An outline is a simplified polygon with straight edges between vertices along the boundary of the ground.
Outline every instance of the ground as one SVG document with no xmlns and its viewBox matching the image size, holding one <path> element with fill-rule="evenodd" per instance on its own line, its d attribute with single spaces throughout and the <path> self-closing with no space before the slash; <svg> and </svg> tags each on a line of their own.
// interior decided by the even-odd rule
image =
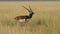
<svg viewBox="0 0 60 34">
<path fill-rule="evenodd" d="M 49 2 L 44 1 L 46 2 L 42 1 L 44 2 L 41 1 L 39 2 L 0 2 L 0 34 L 60 34 L 60 2 L 53 2 L 47 1 Z M 31 8 L 34 12 L 35 13 L 30 21 L 26 23 L 20 23 L 14 19 L 16 16 L 23 15 L 28 15 L 29 14 L 27 10 L 22 7 L 22 6 L 26 6 L 28 9 L 30 4 Z"/>
</svg>

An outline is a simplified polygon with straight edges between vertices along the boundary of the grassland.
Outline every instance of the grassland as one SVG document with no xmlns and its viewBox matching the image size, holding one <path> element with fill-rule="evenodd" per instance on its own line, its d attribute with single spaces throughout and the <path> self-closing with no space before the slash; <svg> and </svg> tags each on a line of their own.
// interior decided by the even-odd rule
<svg viewBox="0 0 60 34">
<path fill-rule="evenodd" d="M 0 2 L 0 34 L 60 34 L 60 2 Z M 22 24 L 13 19 L 17 16 L 20 15 L 28 15 L 29 14 L 27 10 L 26 10 L 22 7 L 23 5 L 27 7 L 28 9 L 29 5 L 30 5 L 35 14 L 34 14 L 32 19 L 27 23 L 22 23 L 23 26 L 20 25 Z"/>
</svg>

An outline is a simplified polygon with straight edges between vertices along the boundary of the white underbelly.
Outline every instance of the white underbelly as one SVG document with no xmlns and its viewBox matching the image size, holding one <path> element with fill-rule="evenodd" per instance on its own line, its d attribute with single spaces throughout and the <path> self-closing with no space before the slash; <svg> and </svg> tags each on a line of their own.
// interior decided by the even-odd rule
<svg viewBox="0 0 60 34">
<path fill-rule="evenodd" d="M 25 22 L 25 19 L 19 19 L 19 22 Z"/>
<path fill-rule="evenodd" d="M 30 20 L 28 19 L 24 20 L 26 19 L 19 19 L 19 22 L 26 22 Z"/>
</svg>

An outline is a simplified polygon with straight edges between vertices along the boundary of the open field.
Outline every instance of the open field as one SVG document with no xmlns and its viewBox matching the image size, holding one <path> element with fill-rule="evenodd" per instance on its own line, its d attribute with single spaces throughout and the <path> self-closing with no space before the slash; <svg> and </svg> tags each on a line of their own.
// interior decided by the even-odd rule
<svg viewBox="0 0 60 34">
<path fill-rule="evenodd" d="M 60 2 L 0 2 L 0 34 L 60 34 Z M 20 22 L 19 24 L 16 20 L 13 19 L 17 16 L 20 15 L 28 15 L 29 14 L 27 10 L 26 10 L 21 6 L 26 6 L 28 9 L 29 6 L 30 5 L 35 14 L 34 14 L 32 19 L 27 23 L 22 23 L 23 26 L 22 27 Z"/>
</svg>

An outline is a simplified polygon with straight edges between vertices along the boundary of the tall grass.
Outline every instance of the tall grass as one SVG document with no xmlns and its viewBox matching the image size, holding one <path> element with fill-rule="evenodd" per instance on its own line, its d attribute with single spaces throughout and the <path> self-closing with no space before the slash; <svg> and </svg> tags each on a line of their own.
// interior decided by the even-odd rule
<svg viewBox="0 0 60 34">
<path fill-rule="evenodd" d="M 53 2 L 30 2 L 32 3 L 28 2 L 20 2 L 22 3 L 18 2 L 9 2 L 11 3 L 7 2 L 0 2 L 0 34 L 60 34 L 59 30 L 60 32 L 60 2 L 55 2 L 57 3 Z M 20 23 L 14 19 L 16 16 L 21 15 L 28 15 L 28 12 L 25 12 L 27 11 L 20 6 L 23 5 L 27 7 L 28 7 L 29 3 L 30 4 L 32 9 L 35 13 L 33 17 L 32 16 L 32 20 L 31 18 L 30 21 L 26 23 Z M 36 6 L 36 4 L 37 4 L 37 5 Z"/>
</svg>

